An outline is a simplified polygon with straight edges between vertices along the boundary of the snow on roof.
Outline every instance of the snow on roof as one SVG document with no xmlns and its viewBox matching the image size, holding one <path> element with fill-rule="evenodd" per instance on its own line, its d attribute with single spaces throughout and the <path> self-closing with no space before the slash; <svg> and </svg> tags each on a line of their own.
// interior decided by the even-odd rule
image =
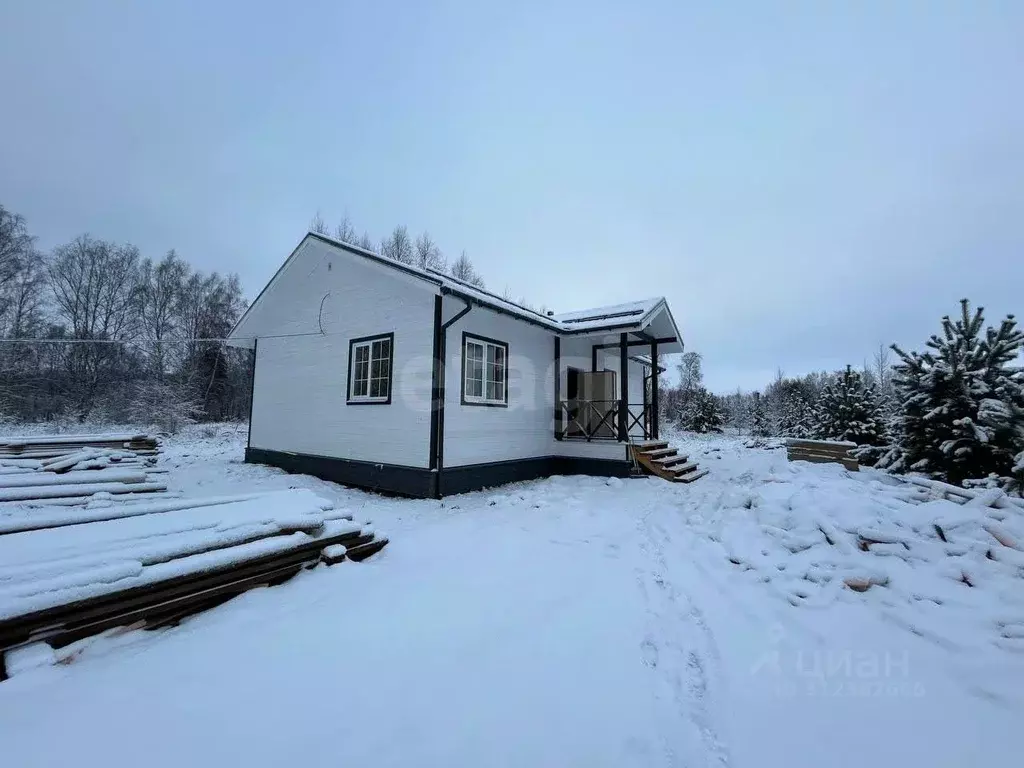
<svg viewBox="0 0 1024 768">
<path fill-rule="evenodd" d="M 504 298 L 484 289 L 440 271 L 399 262 L 356 245 L 317 232 L 309 232 L 303 240 L 312 237 L 349 252 L 364 257 L 422 279 L 440 287 L 442 291 L 491 308 L 554 331 L 566 333 L 584 333 L 611 328 L 622 328 L 642 324 L 655 308 L 666 303 L 663 296 L 616 305 L 588 309 L 555 315 L 543 313 Z M 229 335 L 233 336 L 275 278 L 284 270 L 283 265 L 248 308 Z M 298 247 L 289 259 L 298 254 Z"/>
<path fill-rule="evenodd" d="M 645 315 L 664 300 L 661 296 L 643 300 L 558 314 L 552 318 L 561 323 L 574 324 L 606 319 L 617 319 Z"/>
</svg>

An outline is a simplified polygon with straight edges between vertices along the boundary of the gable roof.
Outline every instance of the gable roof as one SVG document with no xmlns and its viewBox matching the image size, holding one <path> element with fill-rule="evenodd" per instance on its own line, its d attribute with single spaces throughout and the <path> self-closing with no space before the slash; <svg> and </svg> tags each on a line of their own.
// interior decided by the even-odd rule
<svg viewBox="0 0 1024 768">
<path fill-rule="evenodd" d="M 564 335 L 594 333 L 606 330 L 628 331 L 631 327 L 641 331 L 663 308 L 681 347 L 682 339 L 663 297 L 554 315 L 542 313 L 437 270 L 402 263 L 360 247 L 317 232 L 308 232 L 238 320 L 229 335 L 229 341 L 244 342 L 246 337 L 236 336 L 236 332 L 285 269 L 296 257 L 306 242 L 311 238 L 351 254 L 362 257 L 423 281 L 445 294 L 449 294 Z"/>
</svg>

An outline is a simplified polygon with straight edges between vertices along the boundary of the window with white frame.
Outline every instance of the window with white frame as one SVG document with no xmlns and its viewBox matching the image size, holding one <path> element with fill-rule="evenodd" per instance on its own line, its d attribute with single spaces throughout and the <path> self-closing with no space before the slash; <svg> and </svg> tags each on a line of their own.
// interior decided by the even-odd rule
<svg viewBox="0 0 1024 768">
<path fill-rule="evenodd" d="M 508 343 L 463 333 L 463 377 L 462 402 L 468 405 L 507 406 L 508 400 Z"/>
<path fill-rule="evenodd" d="M 378 336 L 355 339 L 350 342 L 349 366 L 348 402 L 353 404 L 368 403 L 390 403 L 391 397 L 393 346 L 393 333 Z"/>
</svg>

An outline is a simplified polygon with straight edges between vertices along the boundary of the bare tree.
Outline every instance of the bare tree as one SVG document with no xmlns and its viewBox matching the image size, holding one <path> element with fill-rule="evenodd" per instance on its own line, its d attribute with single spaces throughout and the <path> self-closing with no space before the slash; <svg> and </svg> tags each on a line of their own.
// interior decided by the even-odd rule
<svg viewBox="0 0 1024 768">
<path fill-rule="evenodd" d="M 458 258 L 451 266 L 451 276 L 475 286 L 482 288 L 484 287 L 484 282 L 481 276 L 477 272 L 474 266 L 468 257 L 464 249 Z"/>
<path fill-rule="evenodd" d="M 157 378 L 163 378 L 165 370 L 165 350 L 163 342 L 173 334 L 179 325 L 178 309 L 181 303 L 181 295 L 190 269 L 172 249 L 156 264 L 149 258 L 144 259 L 140 264 L 136 294 L 139 325 L 141 336 L 153 343 L 151 357 L 152 369 Z"/>
<path fill-rule="evenodd" d="M 390 236 L 382 240 L 380 248 L 381 254 L 396 261 L 407 264 L 414 264 L 414 250 L 412 241 L 405 226 L 396 226 Z"/>
<path fill-rule="evenodd" d="M 702 357 L 700 353 L 694 352 L 687 352 L 682 355 L 678 368 L 680 379 L 680 389 L 686 393 L 701 388 L 703 379 L 702 374 Z"/>
<path fill-rule="evenodd" d="M 374 251 L 374 244 L 368 233 L 364 231 L 364 232 L 358 239 L 353 242 L 353 244 L 367 251 Z"/>
<path fill-rule="evenodd" d="M 878 388 L 881 394 L 888 397 L 892 392 L 892 366 L 890 353 L 890 349 L 881 343 L 874 356 L 873 363 L 873 374 Z"/>
<path fill-rule="evenodd" d="M 311 220 L 309 226 L 309 231 L 319 234 L 328 235 L 328 229 L 324 220 L 319 211 L 318 210 Z"/>
<path fill-rule="evenodd" d="M 339 241 L 351 244 L 356 243 L 358 236 L 349 218 L 346 214 L 335 227 L 334 238 Z"/>
<path fill-rule="evenodd" d="M 135 292 L 139 255 L 137 248 L 93 239 L 86 234 L 69 243 L 55 248 L 48 270 L 48 276 L 58 317 L 65 322 L 73 337 L 79 339 L 119 339 L 130 329 L 130 322 L 135 303 Z"/>
<path fill-rule="evenodd" d="M 440 271 L 444 271 L 446 264 L 444 257 L 439 248 L 426 231 L 419 236 L 415 242 L 415 249 L 416 265 L 424 269 L 432 269 Z"/>
</svg>

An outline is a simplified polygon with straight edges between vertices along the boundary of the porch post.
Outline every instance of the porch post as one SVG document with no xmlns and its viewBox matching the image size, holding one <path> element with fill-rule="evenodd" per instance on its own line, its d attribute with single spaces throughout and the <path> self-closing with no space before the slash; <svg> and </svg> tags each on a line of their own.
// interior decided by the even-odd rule
<svg viewBox="0 0 1024 768">
<path fill-rule="evenodd" d="M 555 335 L 554 343 L 554 438 L 561 441 L 562 431 L 562 409 L 560 401 L 560 337 Z"/>
<path fill-rule="evenodd" d="M 628 437 L 628 356 L 627 333 L 620 333 L 620 383 L 619 422 L 618 437 L 619 441 L 626 442 Z"/>
<path fill-rule="evenodd" d="M 657 340 L 651 342 L 651 350 L 650 355 L 652 363 L 651 400 L 651 439 L 656 440 L 659 438 L 659 390 L 658 386 L 659 378 L 658 347 Z"/>
</svg>

